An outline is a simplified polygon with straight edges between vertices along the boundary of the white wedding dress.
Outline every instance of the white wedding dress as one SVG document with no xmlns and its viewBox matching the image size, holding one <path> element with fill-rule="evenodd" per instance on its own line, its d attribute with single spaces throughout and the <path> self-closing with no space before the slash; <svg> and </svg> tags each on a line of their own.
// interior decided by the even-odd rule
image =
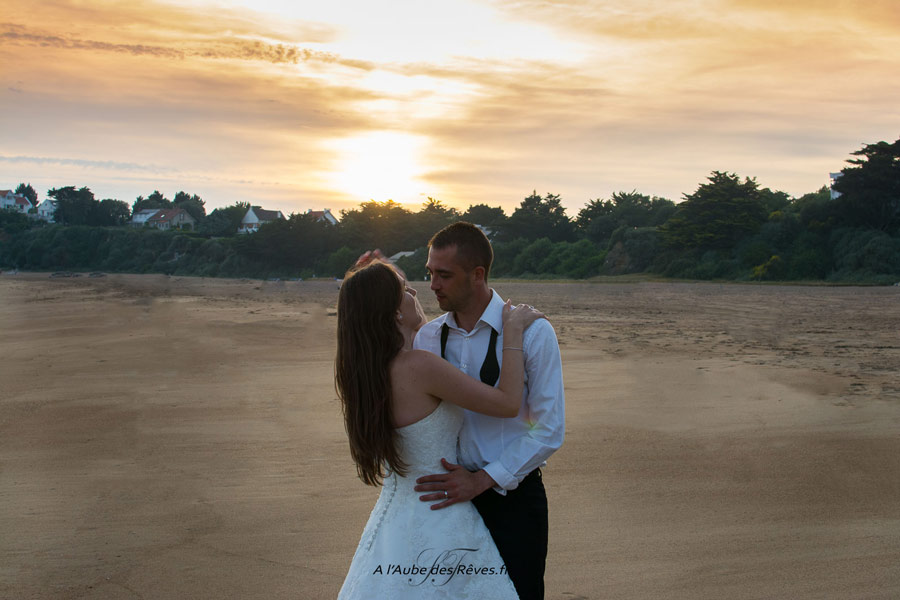
<svg viewBox="0 0 900 600">
<path fill-rule="evenodd" d="M 487 599 L 498 600 L 518 598 L 495 545 L 477 510 L 471 502 L 458 503 L 440 510 L 431 510 L 429 502 L 422 502 L 414 488 L 416 477 L 443 472 L 440 458 L 456 458 L 458 433 L 463 421 L 463 409 L 442 401 L 433 412 L 418 422 L 399 429 L 403 459 L 409 467 L 406 476 L 400 477 L 392 473 L 385 477 L 382 490 L 363 532 L 338 600 L 363 599 Z"/>
</svg>

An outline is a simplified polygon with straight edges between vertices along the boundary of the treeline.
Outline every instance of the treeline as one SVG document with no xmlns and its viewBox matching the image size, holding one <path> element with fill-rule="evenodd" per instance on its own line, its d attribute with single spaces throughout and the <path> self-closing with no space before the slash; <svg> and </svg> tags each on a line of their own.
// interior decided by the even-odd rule
<svg viewBox="0 0 900 600">
<path fill-rule="evenodd" d="M 192 232 L 169 232 L 108 226 L 44 226 L 15 213 L 0 215 L 0 264 L 27 269 L 95 270 L 234 277 L 340 277 L 362 251 L 377 247 L 388 255 L 407 250 L 414 253 L 397 260 L 410 277 L 424 277 L 425 245 L 432 234 L 445 225 L 461 219 L 480 224 L 491 233 L 495 252 L 494 277 L 584 278 L 604 274 L 648 273 L 677 278 L 737 280 L 822 280 L 865 283 L 892 283 L 900 279 L 900 141 L 867 145 L 856 153 L 833 186 L 797 198 L 762 187 L 753 179 L 718 171 L 679 203 L 634 192 L 615 193 L 608 199 L 590 200 L 573 219 L 567 215 L 558 195 L 531 193 L 509 216 L 500 208 L 474 204 L 462 213 L 431 198 L 416 212 L 394 202 L 367 202 L 341 213 L 340 223 L 335 227 L 306 214 L 293 214 L 289 218 L 264 225 L 253 235 L 236 235 L 237 226 L 249 205 L 238 204 L 205 214 L 202 199 L 182 192 L 175 201 L 198 212 L 198 226 Z M 164 200 L 158 192 L 134 202 L 132 213 Z"/>
</svg>

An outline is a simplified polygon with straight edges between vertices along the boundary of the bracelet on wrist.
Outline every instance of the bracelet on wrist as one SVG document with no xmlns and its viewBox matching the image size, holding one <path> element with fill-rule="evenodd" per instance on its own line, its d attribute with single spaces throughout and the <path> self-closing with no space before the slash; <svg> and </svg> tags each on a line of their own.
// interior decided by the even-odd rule
<svg viewBox="0 0 900 600">
<path fill-rule="evenodd" d="M 505 351 L 507 350 L 524 351 L 523 348 L 517 347 L 504 347 L 501 349 Z"/>
</svg>

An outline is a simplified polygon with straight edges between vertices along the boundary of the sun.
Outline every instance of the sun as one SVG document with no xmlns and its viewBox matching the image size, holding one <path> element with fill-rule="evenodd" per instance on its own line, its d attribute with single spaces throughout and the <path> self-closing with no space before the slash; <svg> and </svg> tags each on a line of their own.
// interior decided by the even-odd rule
<svg viewBox="0 0 900 600">
<path fill-rule="evenodd" d="M 426 171 L 421 161 L 425 140 L 420 136 L 400 132 L 380 131 L 331 141 L 328 145 L 337 157 L 335 168 L 328 175 L 329 183 L 338 190 L 363 201 L 369 200 L 384 201 L 389 199 L 399 202 L 418 202 L 427 195 L 426 185 L 419 178 Z"/>
</svg>

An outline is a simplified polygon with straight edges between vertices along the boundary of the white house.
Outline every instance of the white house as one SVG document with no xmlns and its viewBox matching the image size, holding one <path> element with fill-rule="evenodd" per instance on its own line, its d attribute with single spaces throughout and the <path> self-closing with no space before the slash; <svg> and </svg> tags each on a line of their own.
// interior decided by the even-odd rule
<svg viewBox="0 0 900 600">
<path fill-rule="evenodd" d="M 38 205 L 38 218 L 50 223 L 54 223 L 55 219 L 56 201 L 48 198 L 46 199 Z"/>
<path fill-rule="evenodd" d="M 389 257 L 389 261 L 395 262 L 401 258 L 414 255 L 416 251 L 400 251 Z"/>
<path fill-rule="evenodd" d="M 281 211 L 266 210 L 258 206 L 251 206 L 243 218 L 237 232 L 243 234 L 256 232 L 261 225 L 278 220 L 282 220 L 285 218 Z"/>
<path fill-rule="evenodd" d="M 832 200 L 837 198 L 841 196 L 840 192 L 834 190 L 834 185 L 843 174 L 842 172 L 837 172 L 835 173 L 830 173 L 831 184 L 830 189 L 830 194 Z"/>
<path fill-rule="evenodd" d="M 478 224 L 473 224 L 480 230 L 481 230 L 488 239 L 492 239 L 496 232 L 495 230 L 489 227 Z"/>
<path fill-rule="evenodd" d="M 24 195 L 16 194 L 10 190 L 0 190 L 0 209 L 7 209 L 22 213 L 27 214 L 30 209 L 34 208 L 31 202 Z"/>
<path fill-rule="evenodd" d="M 130 224 L 135 227 L 139 227 L 148 226 L 163 230 L 176 229 L 182 229 L 186 227 L 194 228 L 196 224 L 196 220 L 188 213 L 184 209 L 178 208 L 169 208 L 165 209 L 155 208 L 150 209 L 143 209 L 133 214 Z"/>
<path fill-rule="evenodd" d="M 162 209 L 152 208 L 154 209 L 143 209 L 133 214 L 130 224 L 135 227 L 143 227 L 154 215 Z"/>
<path fill-rule="evenodd" d="M 0 190 L 0 208 L 12 208 L 15 204 L 16 195 L 14 194 L 12 190 Z"/>
<path fill-rule="evenodd" d="M 317 222 L 325 222 L 331 225 L 337 225 L 338 221 L 331 213 L 329 208 L 325 208 L 324 210 L 320 211 L 315 211 L 308 209 L 305 214 L 313 216 Z"/>
</svg>

